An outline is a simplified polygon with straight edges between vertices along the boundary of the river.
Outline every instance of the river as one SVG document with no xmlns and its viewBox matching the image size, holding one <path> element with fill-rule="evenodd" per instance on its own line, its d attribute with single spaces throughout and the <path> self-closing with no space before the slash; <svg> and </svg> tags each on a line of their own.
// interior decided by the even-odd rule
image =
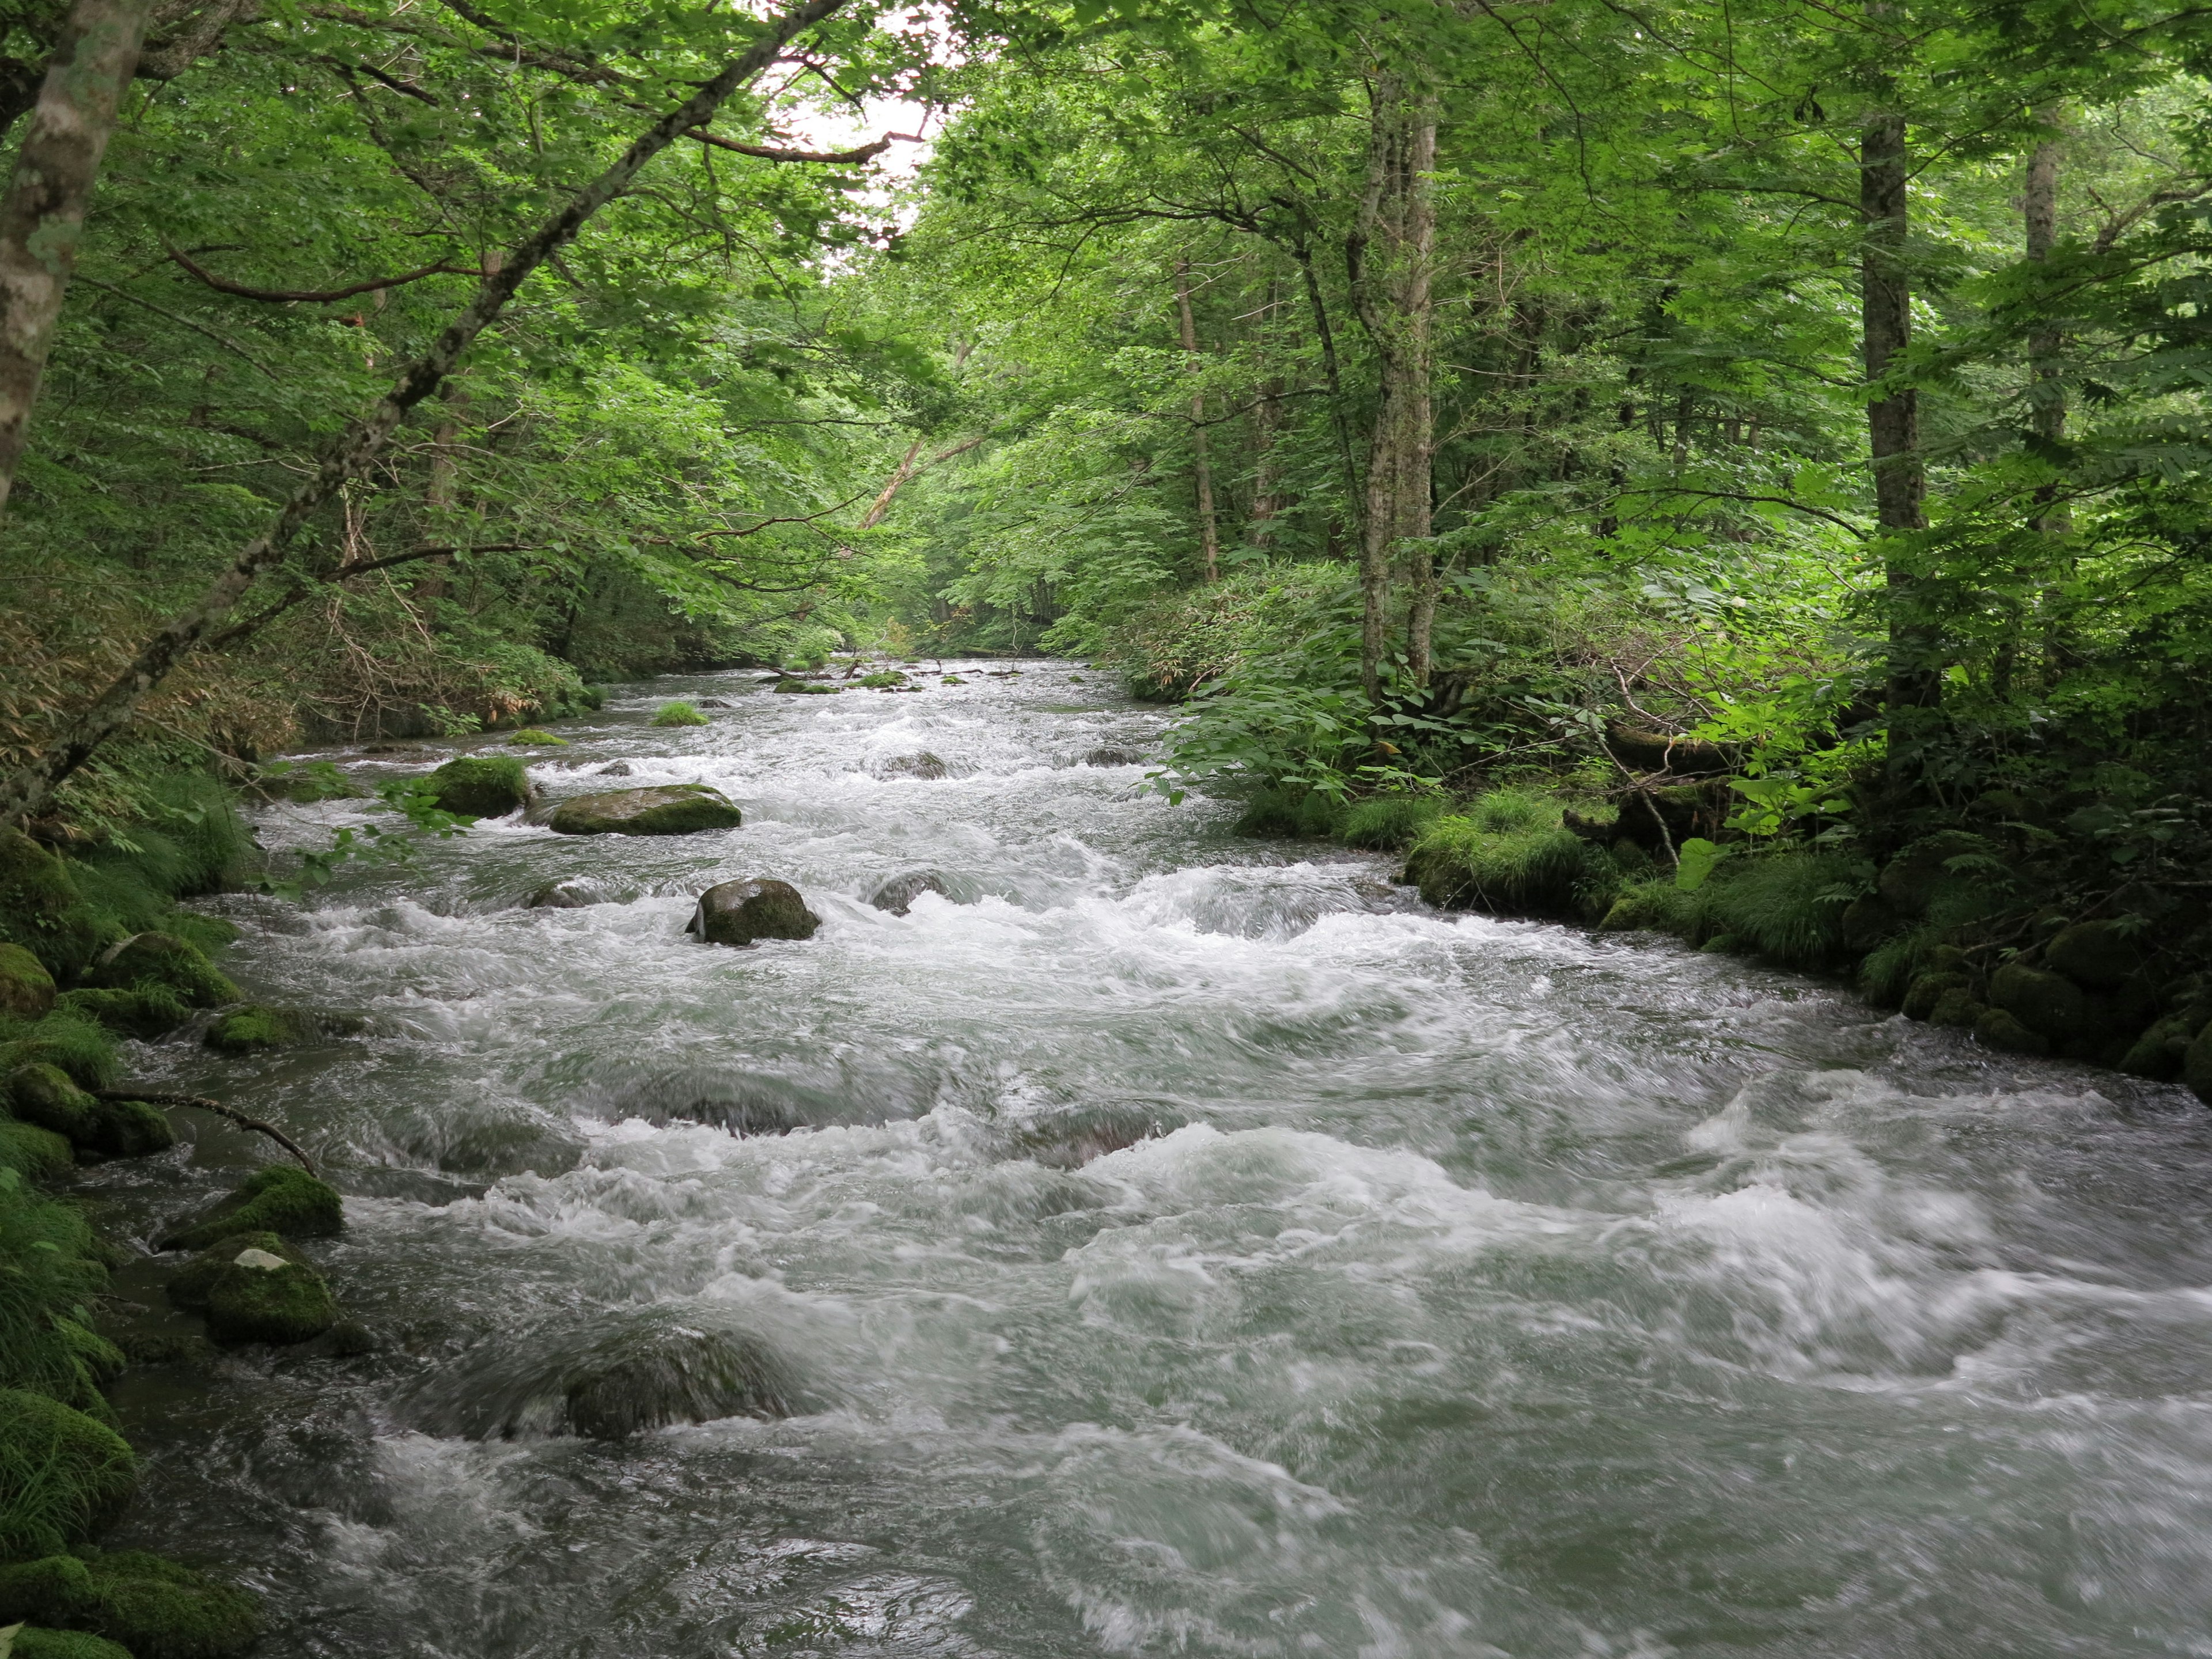
<svg viewBox="0 0 2212 1659">
<path fill-rule="evenodd" d="M 143 1498 L 112 1540 L 221 1562 L 270 1595 L 269 1659 L 663 1659 L 1119 1655 L 1936 1659 L 2212 1653 L 2212 1134 L 2193 1099 L 2087 1069 L 1996 1056 L 1805 979 L 1654 942 L 1427 910 L 1376 856 L 1232 838 L 1220 804 L 1170 805 L 1101 747 L 1155 752 L 1165 719 L 1075 664 L 949 664 L 965 684 L 823 698 L 772 695 L 749 672 L 625 686 L 532 772 L 549 793 L 698 779 L 725 788 L 746 812 L 742 830 L 660 840 L 561 837 L 514 818 L 428 848 L 407 870 L 355 872 L 301 906 L 244 896 L 209 902 L 246 929 L 229 968 L 258 999 L 362 1016 L 362 1032 L 240 1061 L 175 1040 L 133 1050 L 137 1074 L 222 1095 L 314 1146 L 348 1194 L 346 1236 L 312 1249 L 378 1346 L 356 1356 L 260 1350 L 134 1371 L 118 1403 L 149 1464 Z M 672 1332 L 717 1334 L 759 1358 L 775 1409 L 606 1440 L 542 1432 L 514 1408 L 519 1376 Z M 142 1238 L 270 1154 L 265 1143 L 206 1125 L 168 1158 L 105 1166 L 87 1182 L 103 1212 Z M 787 878 L 825 920 L 815 939 L 732 951 L 684 938 L 693 896 L 718 879 Z M 341 802 L 260 814 L 270 847 L 313 844 L 362 812 Z M 884 878 L 926 869 L 955 889 L 895 916 L 864 902 Z M 649 714 L 669 696 L 726 700 L 704 728 L 654 729 Z M 341 760 L 363 779 L 420 768 L 463 744 Z M 532 888 L 574 875 L 610 902 L 527 909 Z M 156 1326 L 163 1269 L 143 1261 L 118 1276 Z"/>
</svg>

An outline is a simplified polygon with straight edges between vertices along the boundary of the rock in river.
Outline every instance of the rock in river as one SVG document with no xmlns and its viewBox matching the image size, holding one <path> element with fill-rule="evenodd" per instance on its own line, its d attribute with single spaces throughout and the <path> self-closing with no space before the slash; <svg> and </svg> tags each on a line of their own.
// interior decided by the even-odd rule
<svg viewBox="0 0 2212 1659">
<path fill-rule="evenodd" d="M 948 897 L 951 896 L 942 878 L 932 872 L 915 872 L 896 877 L 884 883 L 868 900 L 872 907 L 895 915 L 908 915 L 913 901 L 925 892 L 932 892 Z"/>
<path fill-rule="evenodd" d="M 574 835 L 620 834 L 655 836 L 681 834 L 738 827 L 742 822 L 741 810 L 719 791 L 707 785 L 693 783 L 643 787 L 581 795 L 561 802 L 550 817 L 550 827 L 557 833 Z"/>
<path fill-rule="evenodd" d="M 337 1321 L 337 1306 L 325 1279 L 302 1255 L 273 1231 L 233 1234 L 204 1252 L 170 1280 L 167 1296 L 179 1307 L 204 1313 L 210 1338 L 222 1344 L 261 1342 L 286 1345 L 307 1341 L 329 1329 Z"/>
<path fill-rule="evenodd" d="M 763 939 L 805 939 L 811 937 L 820 925 L 820 918 L 807 908 L 800 893 L 788 884 L 775 878 L 757 878 L 720 884 L 703 892 L 687 930 L 708 943 L 743 946 Z"/>
</svg>

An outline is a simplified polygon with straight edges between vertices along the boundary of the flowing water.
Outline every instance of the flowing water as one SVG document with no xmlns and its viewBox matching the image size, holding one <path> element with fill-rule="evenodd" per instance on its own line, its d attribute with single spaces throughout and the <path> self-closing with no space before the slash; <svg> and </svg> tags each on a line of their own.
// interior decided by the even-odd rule
<svg viewBox="0 0 2212 1659">
<path fill-rule="evenodd" d="M 311 1656 L 2027 1656 L 2212 1653 L 2212 1138 L 2193 1099 L 2077 1067 L 1998 1059 L 1810 981 L 1659 944 L 1427 910 L 1376 857 L 1231 839 L 1219 805 L 1170 805 L 1099 747 L 1156 749 L 1163 719 L 1071 665 L 1036 664 L 920 694 L 769 695 L 744 673 L 629 687 L 534 774 L 548 793 L 703 779 L 742 803 L 742 830 L 662 840 L 559 837 L 515 818 L 432 847 L 410 871 L 354 874 L 303 908 L 251 897 L 215 902 L 246 929 L 233 969 L 264 1000 L 362 1016 L 362 1032 L 246 1061 L 169 1041 L 134 1054 L 139 1072 L 224 1095 L 317 1146 L 348 1194 L 346 1236 L 315 1250 L 374 1352 L 257 1351 L 134 1372 L 120 1405 L 150 1458 L 146 1497 L 118 1538 L 228 1562 L 271 1597 L 270 1659 Z M 599 1356 L 707 1342 L 749 1358 L 752 1411 L 609 1439 L 550 1431 L 543 1378 Z M 168 1158 L 100 1170 L 98 1197 L 142 1237 L 268 1156 L 266 1142 L 210 1127 Z M 717 879 L 786 877 L 824 918 L 815 939 L 736 951 L 684 937 L 693 895 Z M 309 844 L 362 814 L 344 803 L 264 813 L 270 846 Z M 927 869 L 951 888 L 893 916 L 864 902 L 884 878 Z M 650 727 L 668 696 L 727 699 L 706 728 Z M 588 877 L 609 902 L 523 908 L 532 887 Z M 119 1277 L 151 1309 L 165 1270 L 147 1261 Z M 439 757 L 343 756 L 364 779 Z M 927 750 L 948 776 L 899 769 Z"/>
</svg>

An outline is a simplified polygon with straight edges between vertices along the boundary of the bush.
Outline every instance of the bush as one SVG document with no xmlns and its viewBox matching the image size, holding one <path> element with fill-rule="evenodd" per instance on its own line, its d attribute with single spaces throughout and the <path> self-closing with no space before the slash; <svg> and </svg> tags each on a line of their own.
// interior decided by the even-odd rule
<svg viewBox="0 0 2212 1659">
<path fill-rule="evenodd" d="M 688 702 L 672 701 L 662 705 L 650 723 L 656 727 L 697 726 L 710 724 L 709 717 Z"/>
<path fill-rule="evenodd" d="M 1298 786 L 1265 789 L 1252 796 L 1232 829 L 1241 836 L 1320 838 L 1334 835 L 1343 819 L 1344 807 L 1331 797 Z"/>
<path fill-rule="evenodd" d="M 1438 796 L 1425 794 L 1383 794 L 1353 803 L 1344 813 L 1336 834 L 1348 845 L 1380 850 L 1401 850 L 1413 843 L 1429 823 L 1445 813 L 1446 803 Z"/>
</svg>

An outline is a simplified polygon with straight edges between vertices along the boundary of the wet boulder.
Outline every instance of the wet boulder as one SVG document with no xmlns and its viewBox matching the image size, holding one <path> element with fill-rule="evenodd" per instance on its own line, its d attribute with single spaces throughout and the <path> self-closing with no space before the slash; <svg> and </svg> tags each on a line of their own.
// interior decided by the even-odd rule
<svg viewBox="0 0 2212 1659">
<path fill-rule="evenodd" d="M 773 1420 L 805 1408 L 796 1373 L 772 1347 L 752 1334 L 725 1327 L 718 1310 L 690 1316 L 679 1310 L 657 1308 L 608 1317 L 579 1333 L 572 1326 L 489 1345 L 475 1358 L 419 1389 L 408 1414 L 429 1433 L 487 1439 L 568 1434 L 614 1441 L 672 1424 L 705 1422 L 736 1415 Z"/>
<path fill-rule="evenodd" d="M 1079 1169 L 1097 1158 L 1183 1127 L 1187 1121 L 1180 1115 L 1146 1104 L 1127 1102 L 1102 1103 L 1051 1113 L 1021 1127 L 1011 1138 L 1013 1154 L 1057 1170 Z"/>
<path fill-rule="evenodd" d="M 44 1062 L 15 1067 L 0 1087 L 0 1092 L 15 1120 L 63 1138 L 78 1156 L 122 1158 L 143 1156 L 167 1149 L 174 1143 L 174 1132 L 159 1109 L 142 1101 L 100 1098 L 82 1089 L 59 1067 Z"/>
<path fill-rule="evenodd" d="M 690 783 L 636 788 L 576 796 L 561 802 L 550 817 L 550 826 L 556 833 L 572 835 L 618 834 L 651 836 L 685 834 L 738 827 L 743 822 L 741 810 L 718 790 L 704 784 Z"/>
<path fill-rule="evenodd" d="M 790 678 L 779 678 L 773 689 L 773 692 L 791 695 L 828 696 L 836 695 L 841 688 L 834 685 Z"/>
<path fill-rule="evenodd" d="M 137 1659 L 224 1659 L 247 1650 L 263 1633 L 261 1600 L 252 1593 L 158 1556 L 131 1551 L 87 1549 L 0 1567 L 0 1620 L 27 1620 L 80 1634 L 67 1638 L 86 1645 L 52 1648 L 58 1659 L 94 1659 L 101 1649 Z M 41 1649 L 24 1647 L 19 1636 L 15 1653 L 21 1659 L 35 1659 Z"/>
<path fill-rule="evenodd" d="M 228 1237 L 249 1233 L 270 1232 L 292 1239 L 336 1237 L 343 1228 L 342 1197 L 335 1188 L 302 1169 L 290 1164 L 270 1164 L 254 1173 L 234 1191 L 192 1222 L 161 1239 L 156 1248 L 161 1251 L 204 1250 Z"/>
<path fill-rule="evenodd" d="M 525 902 L 526 908 L 564 909 L 586 908 L 608 902 L 607 896 L 596 883 L 582 877 L 571 877 L 544 884 L 532 890 Z"/>
<path fill-rule="evenodd" d="M 905 777 L 925 781 L 941 781 L 950 774 L 945 762 L 931 751 L 923 750 L 879 761 L 872 769 L 878 777 L 887 779 Z"/>
<path fill-rule="evenodd" d="M 1124 746 L 1102 745 L 1088 750 L 1082 760 L 1085 766 L 1095 768 L 1115 768 L 1143 763 L 1145 757 L 1139 750 Z"/>
<path fill-rule="evenodd" d="M 2008 1052 L 2034 1055 L 2049 1054 L 2051 1047 L 2045 1036 L 2025 1025 L 2014 1014 L 2001 1007 L 1988 1009 L 1977 1021 L 1972 1030 L 1977 1039 L 1986 1046 Z"/>
<path fill-rule="evenodd" d="M 216 969 L 203 951 L 188 941 L 166 933 L 150 931 L 130 936 L 111 946 L 98 957 L 88 979 L 94 988 L 131 989 L 150 986 L 166 988 L 195 1007 L 211 1007 L 240 1000 L 237 988 Z"/>
<path fill-rule="evenodd" d="M 951 897 L 944 879 L 934 872 L 915 872 L 896 877 L 882 884 L 868 899 L 869 905 L 878 910 L 902 916 L 908 915 L 914 901 L 925 892 Z"/>
<path fill-rule="evenodd" d="M 286 1346 L 310 1340 L 331 1328 L 337 1321 L 337 1304 L 324 1277 L 291 1245 L 272 1231 L 233 1234 L 203 1252 L 169 1281 L 167 1295 L 177 1307 L 204 1315 L 210 1338 L 220 1344 L 266 1343 Z"/>
<path fill-rule="evenodd" d="M 807 908 L 801 894 L 792 885 L 776 878 L 757 878 L 720 884 L 704 891 L 685 930 L 707 943 L 744 947 L 763 939 L 802 939 L 812 937 L 822 920 Z"/>
<path fill-rule="evenodd" d="M 527 805 L 534 793 L 521 760 L 510 757 L 465 757 L 448 761 L 429 775 L 423 787 L 441 810 L 462 816 L 483 818 L 507 816 Z"/>
<path fill-rule="evenodd" d="M 205 1046 L 223 1054 L 243 1054 L 285 1047 L 307 1040 L 315 1035 L 316 1026 L 312 1017 L 296 1011 L 278 1009 L 258 1005 L 250 1005 L 225 1013 L 209 1026 L 204 1038 Z"/>
<path fill-rule="evenodd" d="M 2077 1037 L 2100 1036 L 2104 1010 L 2099 1002 L 2063 975 L 2014 961 L 2005 964 L 1990 977 L 1989 1002 L 2051 1044 L 2061 1045 Z"/>
<path fill-rule="evenodd" d="M 0 1015 L 33 1020 L 46 1014 L 53 1006 L 57 989 L 51 975 L 31 951 L 13 944 L 0 944 Z"/>
<path fill-rule="evenodd" d="M 597 768 L 597 775 L 626 777 L 633 775 L 633 769 L 628 762 L 618 760 Z"/>
<path fill-rule="evenodd" d="M 2148 957 L 2142 928 L 2112 921 L 2094 921 L 2069 926 L 2053 936 L 2044 949 L 2046 967 L 2092 992 L 2119 992 L 2145 966 Z"/>
<path fill-rule="evenodd" d="M 1954 992 L 1971 992 L 1971 980 L 1966 974 L 1953 971 L 1925 971 L 1915 976 L 1905 991 L 1901 1010 L 1907 1017 L 1917 1020 L 1928 1020 L 1939 1002 Z"/>
</svg>

